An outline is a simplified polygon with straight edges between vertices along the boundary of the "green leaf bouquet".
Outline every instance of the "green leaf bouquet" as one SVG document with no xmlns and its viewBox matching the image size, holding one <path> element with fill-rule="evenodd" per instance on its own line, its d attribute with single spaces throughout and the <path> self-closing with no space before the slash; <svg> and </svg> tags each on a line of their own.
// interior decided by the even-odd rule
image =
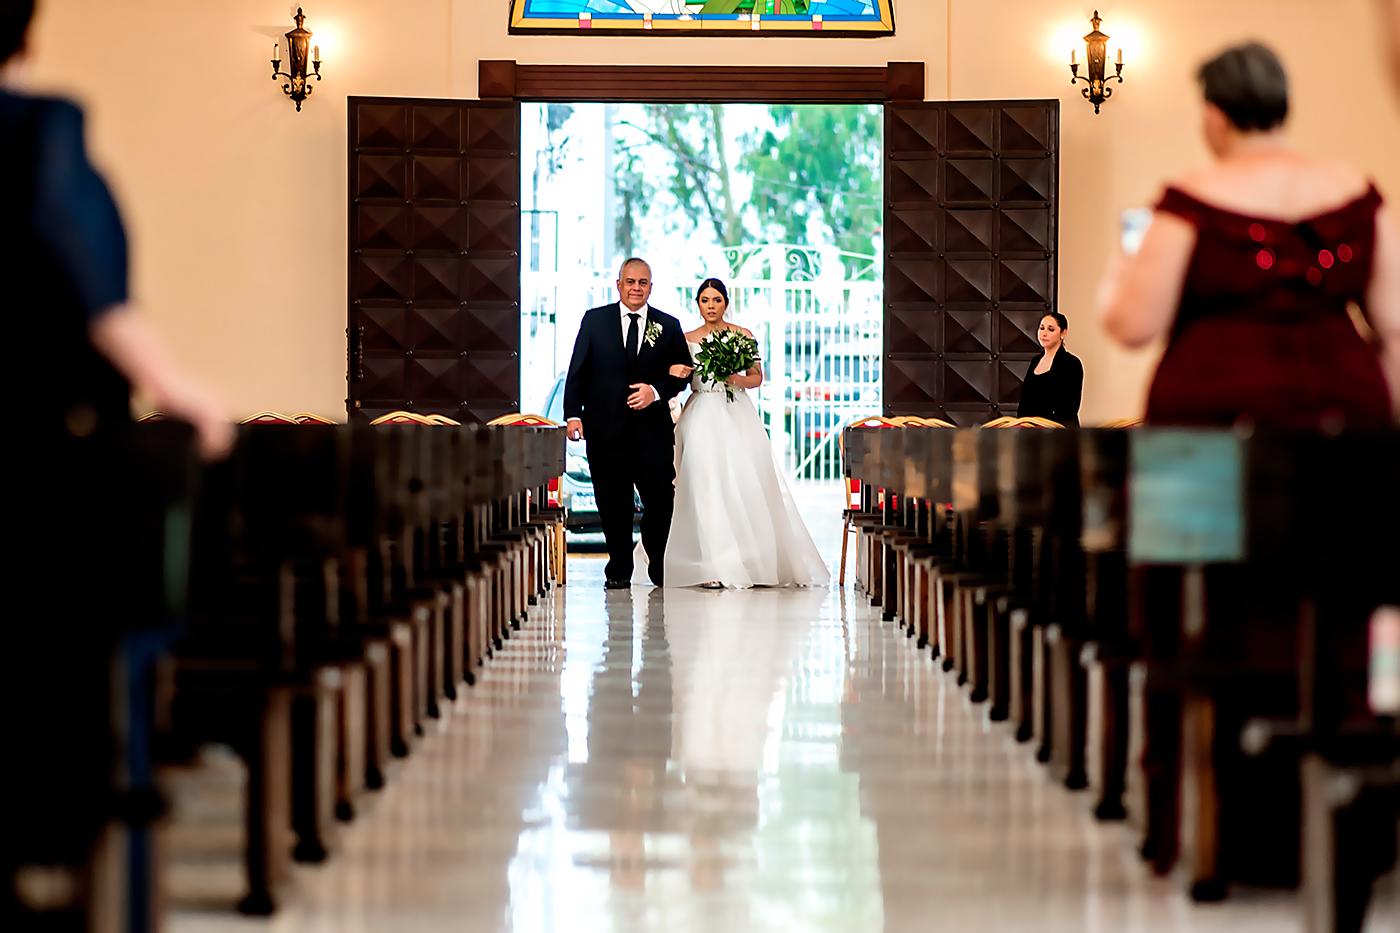
<svg viewBox="0 0 1400 933">
<path fill-rule="evenodd" d="M 732 402 L 735 398 L 732 386 L 726 381 L 732 375 L 745 373 L 760 361 L 758 344 L 755 339 L 734 328 L 715 330 L 700 343 L 696 356 L 696 371 L 703 381 L 724 386 L 728 400 Z"/>
</svg>

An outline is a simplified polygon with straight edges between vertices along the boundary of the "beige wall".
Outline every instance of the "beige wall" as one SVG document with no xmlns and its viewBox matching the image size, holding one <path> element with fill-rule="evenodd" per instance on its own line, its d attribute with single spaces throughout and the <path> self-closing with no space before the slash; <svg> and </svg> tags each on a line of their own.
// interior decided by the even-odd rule
<svg viewBox="0 0 1400 933">
<path fill-rule="evenodd" d="M 36 82 L 71 92 L 89 104 L 92 147 L 118 192 L 133 237 L 136 295 L 181 354 L 224 394 L 234 415 L 272 408 L 343 416 L 345 296 L 345 97 L 351 94 L 474 97 L 477 60 L 500 58 L 537 63 L 872 64 L 924 59 L 930 98 L 1062 97 L 1061 307 L 1072 320 L 1071 346 L 1087 363 L 1085 418 L 1092 421 L 1137 414 L 1152 365 L 1151 354 L 1128 354 L 1107 344 L 1091 313 L 1098 278 L 1116 243 L 1118 210 L 1150 202 L 1163 179 L 1203 160 L 1190 73 L 1202 57 L 1232 41 L 1257 36 L 1276 45 L 1295 78 L 1295 139 L 1308 150 L 1345 156 L 1374 173 L 1382 188 L 1400 198 L 1400 120 L 1388 97 L 1375 48 L 1371 0 L 1131 0 L 1100 3 L 1107 31 L 1124 42 L 1128 82 L 1098 117 L 1067 83 L 1067 42 L 1087 30 L 1088 7 L 1037 0 L 901 0 L 897 37 L 848 40 L 513 37 L 506 34 L 506 0 L 327 0 L 306 10 L 325 57 L 326 80 L 298 115 L 264 71 L 272 40 L 290 27 L 288 4 L 264 0 L 190 4 L 173 0 L 41 0 Z"/>
<path fill-rule="evenodd" d="M 87 104 L 91 147 L 117 193 L 133 243 L 133 295 L 170 339 L 180 357 L 226 398 L 231 414 L 307 410 L 343 420 L 345 391 L 346 95 L 351 94 L 449 96 L 450 11 L 446 0 L 328 0 L 321 9 L 309 2 L 308 23 L 322 45 L 326 77 L 299 115 L 270 78 L 272 42 L 292 27 L 287 3 L 274 0 L 40 0 L 35 82 L 71 92 Z"/>
</svg>

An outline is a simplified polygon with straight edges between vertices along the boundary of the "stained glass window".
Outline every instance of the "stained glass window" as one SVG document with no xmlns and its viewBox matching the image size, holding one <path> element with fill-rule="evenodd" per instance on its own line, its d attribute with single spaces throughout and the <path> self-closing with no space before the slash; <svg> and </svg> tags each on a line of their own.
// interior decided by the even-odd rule
<svg viewBox="0 0 1400 933">
<path fill-rule="evenodd" d="M 886 35 L 894 33 L 893 0 L 511 0 L 511 32 L 634 33 L 644 31 L 711 34 L 738 33 L 841 35 Z"/>
</svg>

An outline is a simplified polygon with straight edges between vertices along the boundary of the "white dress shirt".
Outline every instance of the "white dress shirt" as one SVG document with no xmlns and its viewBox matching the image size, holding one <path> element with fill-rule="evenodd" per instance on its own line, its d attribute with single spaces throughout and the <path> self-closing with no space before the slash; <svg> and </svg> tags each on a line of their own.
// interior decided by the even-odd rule
<svg viewBox="0 0 1400 933">
<path fill-rule="evenodd" d="M 625 348 L 630 323 L 629 314 L 636 313 L 640 315 L 638 322 L 639 346 L 639 353 L 644 339 L 649 320 L 649 306 L 644 305 L 641 309 L 635 312 L 619 301 L 621 331 L 623 343 Z"/>
<path fill-rule="evenodd" d="M 622 340 L 625 349 L 631 322 L 629 315 L 635 313 L 639 315 L 638 324 L 638 353 L 640 353 L 645 341 L 645 336 L 649 321 L 649 305 L 645 305 L 636 311 L 629 308 L 623 302 L 619 301 L 618 306 L 621 315 L 620 320 Z M 660 395 L 655 386 L 651 386 L 655 397 L 653 403 L 660 400 Z"/>
</svg>

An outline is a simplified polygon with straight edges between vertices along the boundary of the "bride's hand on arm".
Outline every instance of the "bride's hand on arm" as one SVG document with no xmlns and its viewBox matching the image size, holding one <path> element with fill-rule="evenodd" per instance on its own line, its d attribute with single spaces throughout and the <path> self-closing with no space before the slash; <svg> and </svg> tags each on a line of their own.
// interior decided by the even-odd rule
<svg viewBox="0 0 1400 933">
<path fill-rule="evenodd" d="M 690 377 L 694 371 L 694 367 L 682 364 L 677 364 L 670 367 L 669 372 L 672 377 L 685 379 Z"/>
</svg>

